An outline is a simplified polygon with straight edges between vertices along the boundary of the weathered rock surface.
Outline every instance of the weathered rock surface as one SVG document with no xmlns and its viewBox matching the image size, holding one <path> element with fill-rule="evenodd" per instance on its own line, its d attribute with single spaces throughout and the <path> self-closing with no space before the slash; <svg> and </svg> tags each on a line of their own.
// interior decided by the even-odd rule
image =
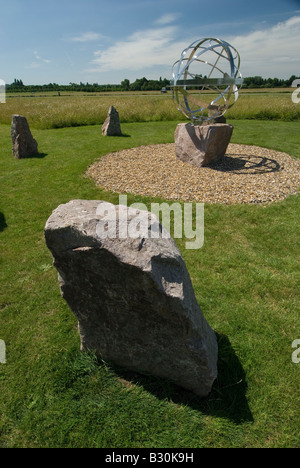
<svg viewBox="0 0 300 468">
<path fill-rule="evenodd" d="M 14 156 L 19 159 L 28 157 L 33 156 L 38 154 L 38 145 L 36 141 L 33 137 L 29 128 L 27 120 L 24 116 L 14 114 L 12 117 L 11 130 L 12 146 L 13 144 L 12 151 Z"/>
<path fill-rule="evenodd" d="M 211 120 L 210 122 L 209 120 L 210 124 L 217 123 L 221 123 L 225 124 L 227 123 L 226 119 L 224 115 L 218 117 L 213 118 L 215 116 L 216 114 L 215 106 L 209 106 L 208 109 L 208 117 L 212 118 L 214 119 Z M 218 107 L 217 108 L 218 110 Z"/>
<path fill-rule="evenodd" d="M 233 132 L 233 126 L 228 124 L 217 124 L 197 126 L 190 123 L 182 123 L 177 126 L 175 133 L 175 146 L 176 156 L 181 160 L 187 163 L 192 164 L 198 167 L 206 166 L 221 159 L 225 154 Z"/>
<path fill-rule="evenodd" d="M 117 206 L 101 201 L 74 200 L 64 205 L 60 205 L 52 214 L 45 225 L 45 239 L 54 259 L 54 265 L 58 271 L 61 293 L 78 320 L 82 350 L 93 350 L 107 362 L 132 371 L 166 378 L 202 397 L 207 396 L 217 375 L 217 360 L 218 348 L 215 334 L 208 324 L 196 300 L 190 277 L 183 259 L 172 237 L 162 238 L 161 233 L 168 234 L 154 215 L 145 211 L 137 211 L 122 205 Z M 133 226 L 137 219 L 137 213 L 145 215 L 148 223 L 141 237 L 135 238 Z M 130 237 L 125 238 L 127 232 L 131 232 Z"/>
<path fill-rule="evenodd" d="M 117 110 L 112 106 L 111 106 L 108 113 L 108 116 L 104 123 L 102 127 L 102 134 L 108 136 L 118 136 L 122 135 L 122 133 L 120 123 L 119 114 Z"/>
</svg>

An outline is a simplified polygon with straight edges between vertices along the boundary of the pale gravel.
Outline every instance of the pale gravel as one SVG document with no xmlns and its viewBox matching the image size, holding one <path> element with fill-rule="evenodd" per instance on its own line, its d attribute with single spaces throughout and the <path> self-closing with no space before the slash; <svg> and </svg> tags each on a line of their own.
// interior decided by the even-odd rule
<svg viewBox="0 0 300 468">
<path fill-rule="evenodd" d="M 256 204 L 276 202 L 284 199 L 289 195 L 298 193 L 300 182 L 300 161 L 285 153 L 254 146 L 234 144 L 229 145 L 226 154 L 221 161 L 213 166 L 198 168 L 183 162 L 175 156 L 175 143 L 143 146 L 107 154 L 88 168 L 87 175 L 95 180 L 96 184 L 102 188 L 112 192 L 137 194 L 145 196 L 162 198 L 168 200 L 179 200 L 187 202 L 196 202 L 226 204 Z"/>
</svg>

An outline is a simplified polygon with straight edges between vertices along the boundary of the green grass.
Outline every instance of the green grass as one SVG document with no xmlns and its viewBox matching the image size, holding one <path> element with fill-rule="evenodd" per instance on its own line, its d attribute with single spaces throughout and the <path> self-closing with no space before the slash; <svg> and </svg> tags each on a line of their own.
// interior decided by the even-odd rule
<svg viewBox="0 0 300 468">
<path fill-rule="evenodd" d="M 40 129 L 61 128 L 77 126 L 94 125 L 102 124 L 106 118 L 110 106 L 114 105 L 117 109 L 122 123 L 157 121 L 173 121 L 181 118 L 182 114 L 176 108 L 170 92 L 166 95 L 162 95 L 156 92 L 118 93 L 110 93 L 86 95 L 79 93 L 63 94 L 59 97 L 50 93 L 45 93 L 41 96 L 8 95 L 6 104 L 0 107 L 0 124 L 10 124 L 12 114 L 20 114 L 26 116 L 30 125 L 35 128 Z M 292 102 L 292 90 L 274 90 L 242 90 L 238 101 L 226 115 L 229 119 L 250 119 L 286 121 L 300 121 L 300 106 Z"/>
<path fill-rule="evenodd" d="M 44 226 L 53 209 L 60 204 L 76 198 L 106 200 L 118 204 L 118 195 L 102 191 L 84 176 L 85 169 L 98 157 L 109 152 L 145 144 L 172 142 L 177 122 L 123 123 L 122 130 L 128 137 L 102 137 L 100 125 L 47 130 L 33 129 L 33 135 L 39 143 L 40 157 L 20 160 L 11 157 L 10 125 L 0 125 L 0 174 L 0 338 L 6 342 L 8 361 L 0 366 L 0 447 L 177 447 L 299 447 L 299 397 L 300 367 L 291 360 L 293 340 L 299 339 L 299 196 L 292 196 L 283 202 L 261 206 L 239 205 L 235 206 L 209 205 L 205 206 L 205 245 L 200 251 L 184 250 L 185 240 L 177 240 L 191 276 L 198 301 L 208 321 L 219 337 L 219 376 L 208 399 L 201 400 L 160 379 L 148 378 L 111 368 L 91 354 L 81 353 L 76 320 L 60 295 L 57 278 L 43 235 Z M 266 146 L 300 157 L 299 122 L 281 122 L 246 120 L 235 120 L 233 142 Z M 152 199 L 129 195 L 128 202 L 141 201 L 150 206 Z"/>
</svg>

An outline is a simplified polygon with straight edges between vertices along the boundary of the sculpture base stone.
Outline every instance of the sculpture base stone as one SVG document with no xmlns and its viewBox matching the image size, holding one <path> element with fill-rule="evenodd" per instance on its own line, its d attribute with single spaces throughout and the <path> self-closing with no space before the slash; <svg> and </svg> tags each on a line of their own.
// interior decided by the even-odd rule
<svg viewBox="0 0 300 468">
<path fill-rule="evenodd" d="M 194 125 L 190 123 L 182 123 L 177 126 L 175 133 L 175 149 L 177 158 L 178 158 L 184 162 L 200 167 L 209 165 L 211 163 L 215 163 L 224 156 L 231 139 L 233 131 L 233 126 L 228 124 Z"/>
</svg>

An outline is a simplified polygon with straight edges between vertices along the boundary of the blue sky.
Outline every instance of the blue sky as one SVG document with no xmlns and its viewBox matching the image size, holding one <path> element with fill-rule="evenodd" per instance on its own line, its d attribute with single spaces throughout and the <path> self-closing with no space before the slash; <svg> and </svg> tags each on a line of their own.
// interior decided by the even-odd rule
<svg viewBox="0 0 300 468">
<path fill-rule="evenodd" d="M 70 82 L 109 83 L 119 83 L 127 77 L 131 81 L 144 76 L 150 79 L 171 78 L 173 64 L 180 56 L 183 49 L 196 40 L 207 37 L 218 37 L 231 43 L 241 54 L 241 71 L 244 76 L 260 75 L 266 78 L 270 77 L 287 78 L 294 74 L 300 77 L 300 0 L 253 0 L 249 1 L 217 0 L 55 0 L 48 1 L 33 0 L 0 0 L 0 78 L 10 84 L 15 78 L 23 80 L 24 84 L 43 84 L 53 82 L 66 85 Z"/>
</svg>

